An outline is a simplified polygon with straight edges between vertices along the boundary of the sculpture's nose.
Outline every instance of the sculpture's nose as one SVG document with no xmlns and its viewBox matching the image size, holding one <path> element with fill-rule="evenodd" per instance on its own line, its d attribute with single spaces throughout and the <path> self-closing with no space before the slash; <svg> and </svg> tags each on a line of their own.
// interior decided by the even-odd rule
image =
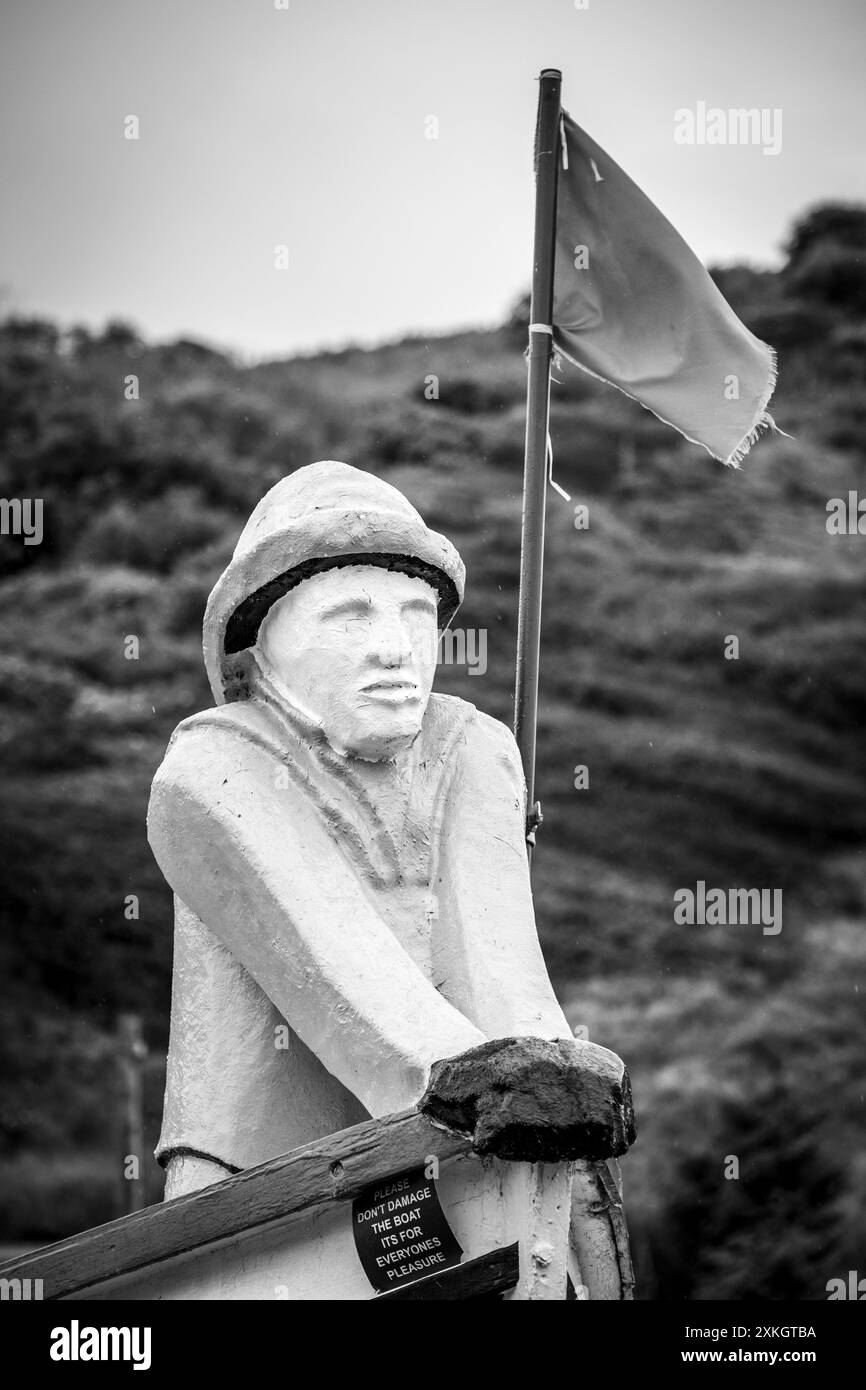
<svg viewBox="0 0 866 1390">
<path fill-rule="evenodd" d="M 400 667 L 410 662 L 413 650 L 408 627 L 399 614 L 381 616 L 378 622 L 374 624 L 371 633 L 370 658 L 382 667 L 391 669 Z"/>
<path fill-rule="evenodd" d="M 383 629 L 378 635 L 378 640 L 376 646 L 376 654 L 381 665 L 386 668 L 398 668 L 409 662 L 412 654 L 412 648 L 405 630 L 399 625 L 394 624 Z"/>
</svg>

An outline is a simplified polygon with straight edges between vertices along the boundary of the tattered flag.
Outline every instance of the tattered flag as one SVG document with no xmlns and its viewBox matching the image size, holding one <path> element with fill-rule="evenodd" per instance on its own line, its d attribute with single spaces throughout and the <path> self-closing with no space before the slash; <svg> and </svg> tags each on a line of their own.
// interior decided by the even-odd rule
<svg viewBox="0 0 866 1390">
<path fill-rule="evenodd" d="M 691 440 L 731 466 L 737 467 L 764 427 L 776 428 L 767 408 L 776 381 L 775 353 L 743 325 L 682 237 L 616 163 L 563 111 L 561 128 L 562 166 L 559 173 L 553 320 L 555 349 L 568 361 L 628 394 Z"/>
</svg>

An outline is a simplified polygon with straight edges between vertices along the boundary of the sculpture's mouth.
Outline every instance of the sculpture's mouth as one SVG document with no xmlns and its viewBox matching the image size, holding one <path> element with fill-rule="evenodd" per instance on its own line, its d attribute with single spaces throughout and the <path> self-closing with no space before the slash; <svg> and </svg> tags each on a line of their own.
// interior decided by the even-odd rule
<svg viewBox="0 0 866 1390">
<path fill-rule="evenodd" d="M 415 681 L 403 678 L 381 678 L 362 687 L 361 694 L 368 699 L 389 704 L 398 704 L 420 701 L 420 693 L 418 685 Z"/>
</svg>

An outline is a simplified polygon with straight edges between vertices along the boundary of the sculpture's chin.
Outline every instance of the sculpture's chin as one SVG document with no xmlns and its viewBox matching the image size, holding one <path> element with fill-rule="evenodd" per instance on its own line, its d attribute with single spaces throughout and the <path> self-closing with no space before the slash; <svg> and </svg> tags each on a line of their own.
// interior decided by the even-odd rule
<svg viewBox="0 0 866 1390">
<path fill-rule="evenodd" d="M 377 762 L 392 761 L 409 749 L 417 736 L 417 731 L 410 736 L 399 739 L 395 738 L 375 746 L 369 745 L 348 751 L 354 756 L 364 761 Z"/>
<path fill-rule="evenodd" d="M 421 725 L 417 717 L 405 718 L 391 720 L 387 726 L 367 727 L 359 725 L 349 731 L 344 726 L 333 730 L 325 728 L 326 737 L 335 751 L 372 762 L 393 760 L 409 749 L 419 734 Z"/>
</svg>

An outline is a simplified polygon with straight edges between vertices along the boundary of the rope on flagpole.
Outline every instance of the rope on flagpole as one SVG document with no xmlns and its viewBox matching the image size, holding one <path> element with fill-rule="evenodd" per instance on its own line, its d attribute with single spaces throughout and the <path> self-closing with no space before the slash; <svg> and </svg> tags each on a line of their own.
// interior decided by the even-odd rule
<svg viewBox="0 0 866 1390">
<path fill-rule="evenodd" d="M 547 438 L 548 481 L 548 482 L 566 502 L 571 502 L 571 497 L 555 480 L 553 476 L 553 466 L 554 460 L 552 442 L 549 432 Z"/>
</svg>

